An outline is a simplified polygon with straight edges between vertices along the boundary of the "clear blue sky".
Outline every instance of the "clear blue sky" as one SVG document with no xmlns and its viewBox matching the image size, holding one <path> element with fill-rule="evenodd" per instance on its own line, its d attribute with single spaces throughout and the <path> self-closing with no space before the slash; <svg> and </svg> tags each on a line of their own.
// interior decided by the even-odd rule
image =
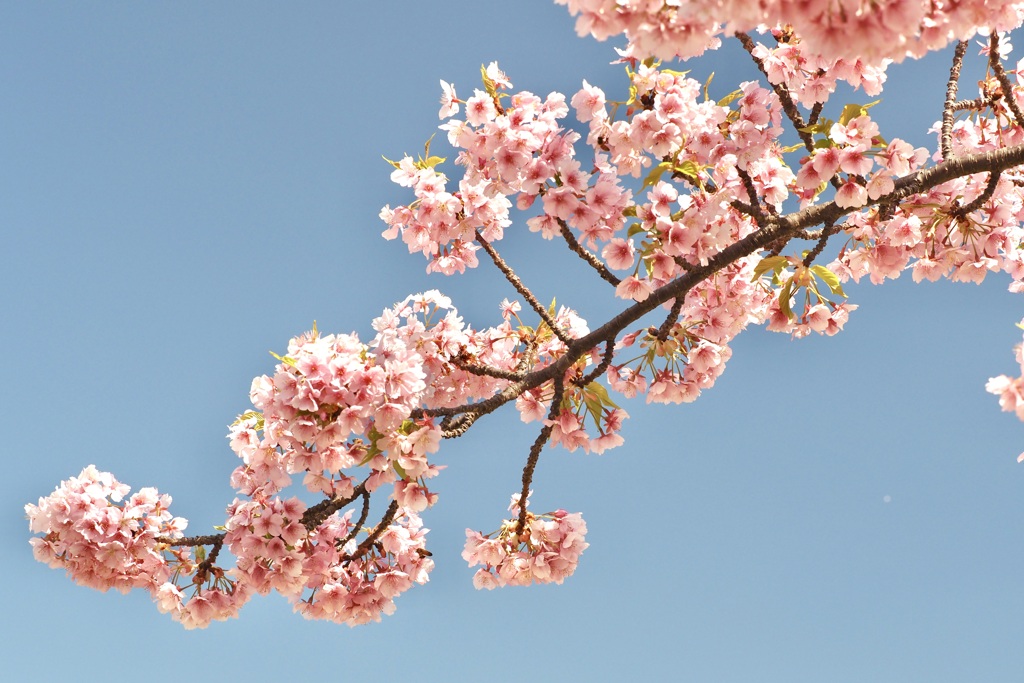
<svg viewBox="0 0 1024 683">
<path fill-rule="evenodd" d="M 1023 466 L 1024 427 L 983 390 L 987 377 L 1011 371 L 1024 304 L 995 276 L 982 286 L 900 282 L 846 289 L 859 308 L 840 337 L 798 340 L 757 330 L 742 335 L 720 384 L 689 407 L 627 405 L 626 445 L 599 457 L 546 450 L 535 480 L 537 506 L 584 511 L 591 543 L 576 574 L 562 586 L 477 592 L 460 554 L 466 526 L 491 530 L 503 514 L 535 433 L 510 412 L 482 419 L 466 438 L 443 444 L 439 504 L 426 515 L 436 567 L 429 584 L 401 596 L 395 616 L 357 629 L 301 619 L 280 596 L 253 599 L 239 619 L 189 633 L 157 611 L 146 595 L 99 594 L 32 560 L 22 508 L 91 462 L 135 487 L 152 485 L 175 496 L 173 508 L 199 534 L 222 522 L 236 460 L 225 441 L 226 425 L 246 408 L 250 380 L 274 367 L 270 354 L 317 319 L 321 330 L 369 334 L 371 317 L 411 292 L 440 287 L 476 326 L 493 325 L 508 288 L 487 271 L 456 279 L 425 275 L 423 259 L 380 239 L 379 207 L 409 201 L 380 157 L 418 151 L 436 126 L 441 77 L 470 94 L 482 63 L 497 59 L 518 89 L 574 92 L 584 78 L 617 94 L 625 88 L 611 45 L 576 38 L 566 11 L 545 0 L 509 4 L 465 1 L 438 3 L 5 3 L 0 9 L 0 268 L 5 453 L 0 668 L 6 681 L 239 679 L 454 680 L 909 681 L 1024 680 Z M 501 247 L 544 300 L 556 296 L 595 323 L 616 304 L 603 284 L 518 223 Z M 931 145 L 925 131 L 940 113 L 947 56 L 890 69 L 890 86 L 876 110 L 885 135 Z M 723 95 L 753 73 L 735 43 L 709 61 L 689 65 Z M 962 93 L 972 97 L 977 72 L 966 73 Z"/>
</svg>

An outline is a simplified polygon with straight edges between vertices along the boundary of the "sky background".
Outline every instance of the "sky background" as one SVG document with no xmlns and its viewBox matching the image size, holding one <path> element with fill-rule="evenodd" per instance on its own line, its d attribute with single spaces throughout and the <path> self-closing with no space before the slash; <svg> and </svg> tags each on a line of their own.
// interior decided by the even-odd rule
<svg viewBox="0 0 1024 683">
<path fill-rule="evenodd" d="M 754 329 L 738 337 L 726 375 L 694 405 L 627 405 L 626 445 L 601 456 L 545 450 L 534 481 L 536 506 L 584 512 L 590 544 L 575 575 L 562 585 L 477 592 L 460 554 L 466 526 L 490 532 L 501 520 L 536 432 L 511 409 L 483 418 L 466 437 L 442 445 L 438 504 L 424 515 L 436 566 L 429 584 L 400 596 L 395 615 L 359 628 L 303 620 L 281 596 L 256 597 L 235 620 L 190 633 L 158 612 L 146 594 L 97 593 L 32 560 L 23 508 L 90 463 L 131 485 L 167 491 L 194 534 L 223 523 L 236 458 L 226 444 L 226 425 L 247 408 L 251 378 L 273 370 L 271 355 L 317 320 L 320 330 L 372 336 L 370 319 L 410 293 L 439 287 L 474 327 L 494 324 L 510 287 L 488 270 L 453 279 L 426 274 L 424 259 L 380 238 L 379 208 L 410 201 L 380 157 L 416 153 L 435 129 L 442 77 L 466 97 L 479 85 L 479 65 L 496 59 L 519 90 L 574 93 L 584 78 L 620 98 L 627 83 L 610 44 L 578 39 L 565 9 L 545 0 L 507 4 L 466 0 L 442 3 L 4 3 L 0 8 L 0 312 L 6 476 L 1 480 L 0 671 L 8 681 L 245 679 L 523 680 L 841 681 L 1014 680 L 1024 675 L 1024 567 L 1023 426 L 983 390 L 987 377 L 1016 371 L 1012 354 L 1024 305 L 995 275 L 982 285 L 893 283 L 846 287 L 856 310 L 840 336 L 799 340 Z M 520 219 L 498 248 L 544 301 L 556 296 L 596 326 L 618 306 L 607 287 L 568 253 L 526 231 Z M 872 110 L 886 137 L 933 145 L 927 129 L 939 117 L 949 54 L 892 68 L 882 104 Z M 755 73 L 735 40 L 721 51 L 686 66 L 720 98 Z M 967 67 L 960 93 L 973 98 L 980 71 Z"/>
</svg>

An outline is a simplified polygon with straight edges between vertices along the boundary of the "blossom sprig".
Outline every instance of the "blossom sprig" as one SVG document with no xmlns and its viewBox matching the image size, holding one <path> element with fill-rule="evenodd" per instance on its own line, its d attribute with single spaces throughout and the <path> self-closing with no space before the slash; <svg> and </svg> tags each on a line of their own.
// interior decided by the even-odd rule
<svg viewBox="0 0 1024 683">
<path fill-rule="evenodd" d="M 580 556 L 589 545 L 585 540 L 587 527 L 580 513 L 570 513 L 560 509 L 553 512 L 537 515 L 526 510 L 526 525 L 520 525 L 519 494 L 514 494 L 509 509 L 513 518 L 505 520 L 497 531 L 485 535 L 467 528 L 465 547 L 461 556 L 471 566 L 484 565 L 472 576 L 476 589 L 492 589 L 509 585 L 518 586 L 547 583 L 560 584 L 575 572 Z"/>
<path fill-rule="evenodd" d="M 867 64 L 879 64 L 887 60 L 901 61 L 908 56 L 920 56 L 943 47 L 955 38 L 965 40 L 980 32 L 1011 30 L 1019 26 L 1024 18 L 1019 3 L 1009 0 L 969 0 L 953 4 L 935 3 L 911 3 L 887 0 L 874 3 L 868 12 L 858 0 L 817 0 L 801 4 L 797 11 L 786 0 L 770 0 L 754 3 L 743 0 L 723 0 L 713 3 L 689 0 L 661 3 L 626 0 L 556 0 L 556 4 L 567 5 L 572 15 L 577 17 L 576 29 L 579 36 L 590 35 L 601 41 L 623 33 L 630 42 L 628 54 L 641 57 L 653 55 L 663 59 L 695 57 L 719 46 L 724 31 L 745 31 L 764 25 L 775 26 L 778 31 L 793 31 L 801 37 L 808 53 L 826 59 L 862 60 Z"/>
</svg>

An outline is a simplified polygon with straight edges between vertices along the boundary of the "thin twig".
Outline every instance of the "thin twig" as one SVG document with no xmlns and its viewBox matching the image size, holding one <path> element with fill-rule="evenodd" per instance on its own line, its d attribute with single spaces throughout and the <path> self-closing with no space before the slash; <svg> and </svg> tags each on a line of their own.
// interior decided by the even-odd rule
<svg viewBox="0 0 1024 683">
<path fill-rule="evenodd" d="M 526 505 L 532 479 L 540 454 L 548 440 L 553 429 L 554 420 L 559 416 L 564 390 L 564 381 L 562 372 L 553 377 L 554 391 L 550 408 L 547 417 L 547 421 L 531 448 L 526 466 L 524 468 L 522 476 L 522 488 L 520 493 L 519 506 L 520 510 L 516 530 L 516 536 L 521 534 L 526 524 L 527 506 Z"/>
<path fill-rule="evenodd" d="M 778 97 L 785 113 L 795 128 L 797 133 L 809 152 L 814 152 L 814 142 L 811 134 L 803 130 L 808 125 L 802 117 L 787 87 L 783 84 L 773 84 L 768 77 L 768 73 L 762 61 L 753 54 L 756 46 L 748 34 L 738 31 L 733 34 L 739 39 L 743 47 L 747 51 Z"/>
<path fill-rule="evenodd" d="M 393 500 L 379 523 L 371 533 L 359 545 L 353 553 L 342 557 L 342 562 L 348 562 L 359 559 L 369 550 L 394 519 L 399 509 L 399 505 L 397 501 Z"/>
<path fill-rule="evenodd" d="M 805 268 L 809 267 L 817 256 L 822 252 L 829 238 L 839 230 L 834 224 L 827 224 L 820 232 L 817 244 L 806 255 L 802 263 Z"/>
<path fill-rule="evenodd" d="M 598 273 L 600 277 L 614 286 L 618 286 L 621 280 L 611 273 L 608 269 L 596 256 L 581 245 L 572 233 L 568 225 L 561 219 L 556 219 L 560 228 L 560 233 L 570 249 L 593 268 Z"/>
<path fill-rule="evenodd" d="M 746 171 L 737 167 L 737 173 L 742 182 L 750 200 L 751 215 L 760 227 L 764 227 L 769 223 L 769 219 L 762 208 L 757 190 L 754 186 L 752 179 Z"/>
<path fill-rule="evenodd" d="M 359 520 L 355 524 L 347 535 L 342 539 L 335 542 L 335 547 L 340 550 L 351 540 L 356 536 L 364 524 L 368 516 L 370 507 L 370 495 L 364 488 L 362 492 L 363 504 Z"/>
<path fill-rule="evenodd" d="M 658 341 L 662 343 L 666 341 L 674 325 L 678 319 L 686 297 L 677 297 L 674 301 L 669 314 L 658 329 L 656 337 Z"/>
<path fill-rule="evenodd" d="M 963 218 L 972 212 L 982 207 L 993 195 L 1000 179 L 1001 173 L 999 172 L 989 173 L 988 181 L 985 188 L 976 198 L 967 204 L 956 208 L 949 214 L 955 218 Z"/>
<path fill-rule="evenodd" d="M 512 381 L 517 381 L 523 379 L 523 374 L 520 372 L 508 371 L 486 365 L 480 365 L 469 363 L 459 357 L 455 357 L 449 361 L 458 368 L 471 374 L 490 377 Z"/>
<path fill-rule="evenodd" d="M 566 346 L 571 345 L 571 340 L 559 326 L 544 307 L 540 303 L 532 293 L 484 237 L 477 230 L 476 238 L 506 279 L 527 302 L 531 307 L 549 327 L 554 335 Z"/>
<path fill-rule="evenodd" d="M 605 350 L 601 362 L 589 373 L 582 378 L 578 383 L 579 386 L 586 387 L 606 372 L 614 357 L 615 343 L 614 338 L 605 341 Z"/>
<path fill-rule="evenodd" d="M 1024 114 L 1019 107 L 1014 96 L 1014 90 L 1002 65 L 999 54 L 999 37 L 997 32 L 993 31 L 990 38 L 989 63 L 1002 88 L 1003 98 L 1014 117 L 1016 125 L 1020 126 L 1024 125 Z"/>
<path fill-rule="evenodd" d="M 958 83 L 963 61 L 968 45 L 968 41 L 959 41 L 955 49 L 953 60 L 947 85 L 945 104 L 943 110 L 941 133 L 941 153 L 943 161 L 952 157 L 951 149 L 952 130 Z"/>
</svg>

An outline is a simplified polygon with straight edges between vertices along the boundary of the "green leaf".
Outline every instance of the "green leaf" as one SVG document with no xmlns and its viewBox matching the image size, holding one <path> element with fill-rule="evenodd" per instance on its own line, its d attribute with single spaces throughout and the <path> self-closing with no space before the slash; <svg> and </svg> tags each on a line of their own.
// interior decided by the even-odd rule
<svg viewBox="0 0 1024 683">
<path fill-rule="evenodd" d="M 206 558 L 206 551 L 204 546 L 199 545 L 194 547 L 194 556 L 197 563 L 202 563 Z"/>
<path fill-rule="evenodd" d="M 297 365 L 295 360 L 287 356 L 281 356 L 276 353 L 272 351 L 268 351 L 272 356 L 279 361 L 284 364 L 297 369 Z"/>
<path fill-rule="evenodd" d="M 777 255 L 764 258 L 755 266 L 754 274 L 752 278 L 752 281 L 757 279 L 769 271 L 780 271 L 787 266 L 789 262 L 786 256 Z"/>
<path fill-rule="evenodd" d="M 631 237 L 641 232 L 646 233 L 646 231 L 641 223 L 634 223 L 630 225 L 627 231 L 627 237 Z"/>
<path fill-rule="evenodd" d="M 635 204 L 631 204 L 630 206 L 626 207 L 623 211 L 623 215 L 627 217 L 636 217 L 637 213 L 637 208 Z"/>
<path fill-rule="evenodd" d="M 838 276 L 823 265 L 814 265 L 811 269 L 829 288 L 835 294 L 847 298 L 842 289 Z"/>
<path fill-rule="evenodd" d="M 391 165 L 395 168 L 400 168 L 400 162 L 393 161 L 382 155 L 382 157 L 387 163 Z"/>
<path fill-rule="evenodd" d="M 616 408 L 620 407 L 610 399 L 607 389 L 601 384 L 595 381 L 587 385 L 586 390 L 596 397 L 603 406 L 609 406 L 613 408 Z"/>
<path fill-rule="evenodd" d="M 674 166 L 673 171 L 674 173 L 678 173 L 694 181 L 698 179 L 700 168 L 696 163 L 691 160 L 688 160 L 679 165 Z"/>
<path fill-rule="evenodd" d="M 495 98 L 497 91 L 494 81 L 487 75 L 486 69 L 486 65 L 481 64 L 480 68 L 482 81 L 486 92 L 491 96 Z"/>
<path fill-rule="evenodd" d="M 654 185 L 659 182 L 663 173 L 672 166 L 671 162 L 661 162 L 651 170 L 642 183 L 641 190 Z"/>
<path fill-rule="evenodd" d="M 839 123 L 843 125 L 847 125 L 853 120 L 861 116 L 866 115 L 868 109 L 878 104 L 882 100 L 878 100 L 864 105 L 854 104 L 849 104 L 845 105 L 839 119 Z"/>
<path fill-rule="evenodd" d="M 716 105 L 722 107 L 726 107 L 736 100 L 740 98 L 743 94 L 741 90 L 735 90 L 716 102 Z"/>
<path fill-rule="evenodd" d="M 407 479 L 408 476 L 405 470 L 400 465 L 398 462 L 393 462 L 392 466 L 395 471 L 401 479 Z"/>
<path fill-rule="evenodd" d="M 806 147 L 801 143 L 782 148 L 782 153 L 791 153 L 800 150 L 804 149 Z"/>
<path fill-rule="evenodd" d="M 230 426 L 235 426 L 252 418 L 262 418 L 263 414 L 260 412 L 252 410 L 249 410 L 240 415 Z"/>
<path fill-rule="evenodd" d="M 704 85 L 703 91 L 704 93 L 704 97 L 705 101 L 710 101 L 709 91 L 709 87 L 715 75 L 712 71 Z"/>
<path fill-rule="evenodd" d="M 789 278 L 785 283 L 779 293 L 779 305 L 781 312 L 787 316 L 791 320 L 795 317 L 791 307 L 790 300 L 792 296 L 793 284 L 793 279 Z"/>
</svg>

